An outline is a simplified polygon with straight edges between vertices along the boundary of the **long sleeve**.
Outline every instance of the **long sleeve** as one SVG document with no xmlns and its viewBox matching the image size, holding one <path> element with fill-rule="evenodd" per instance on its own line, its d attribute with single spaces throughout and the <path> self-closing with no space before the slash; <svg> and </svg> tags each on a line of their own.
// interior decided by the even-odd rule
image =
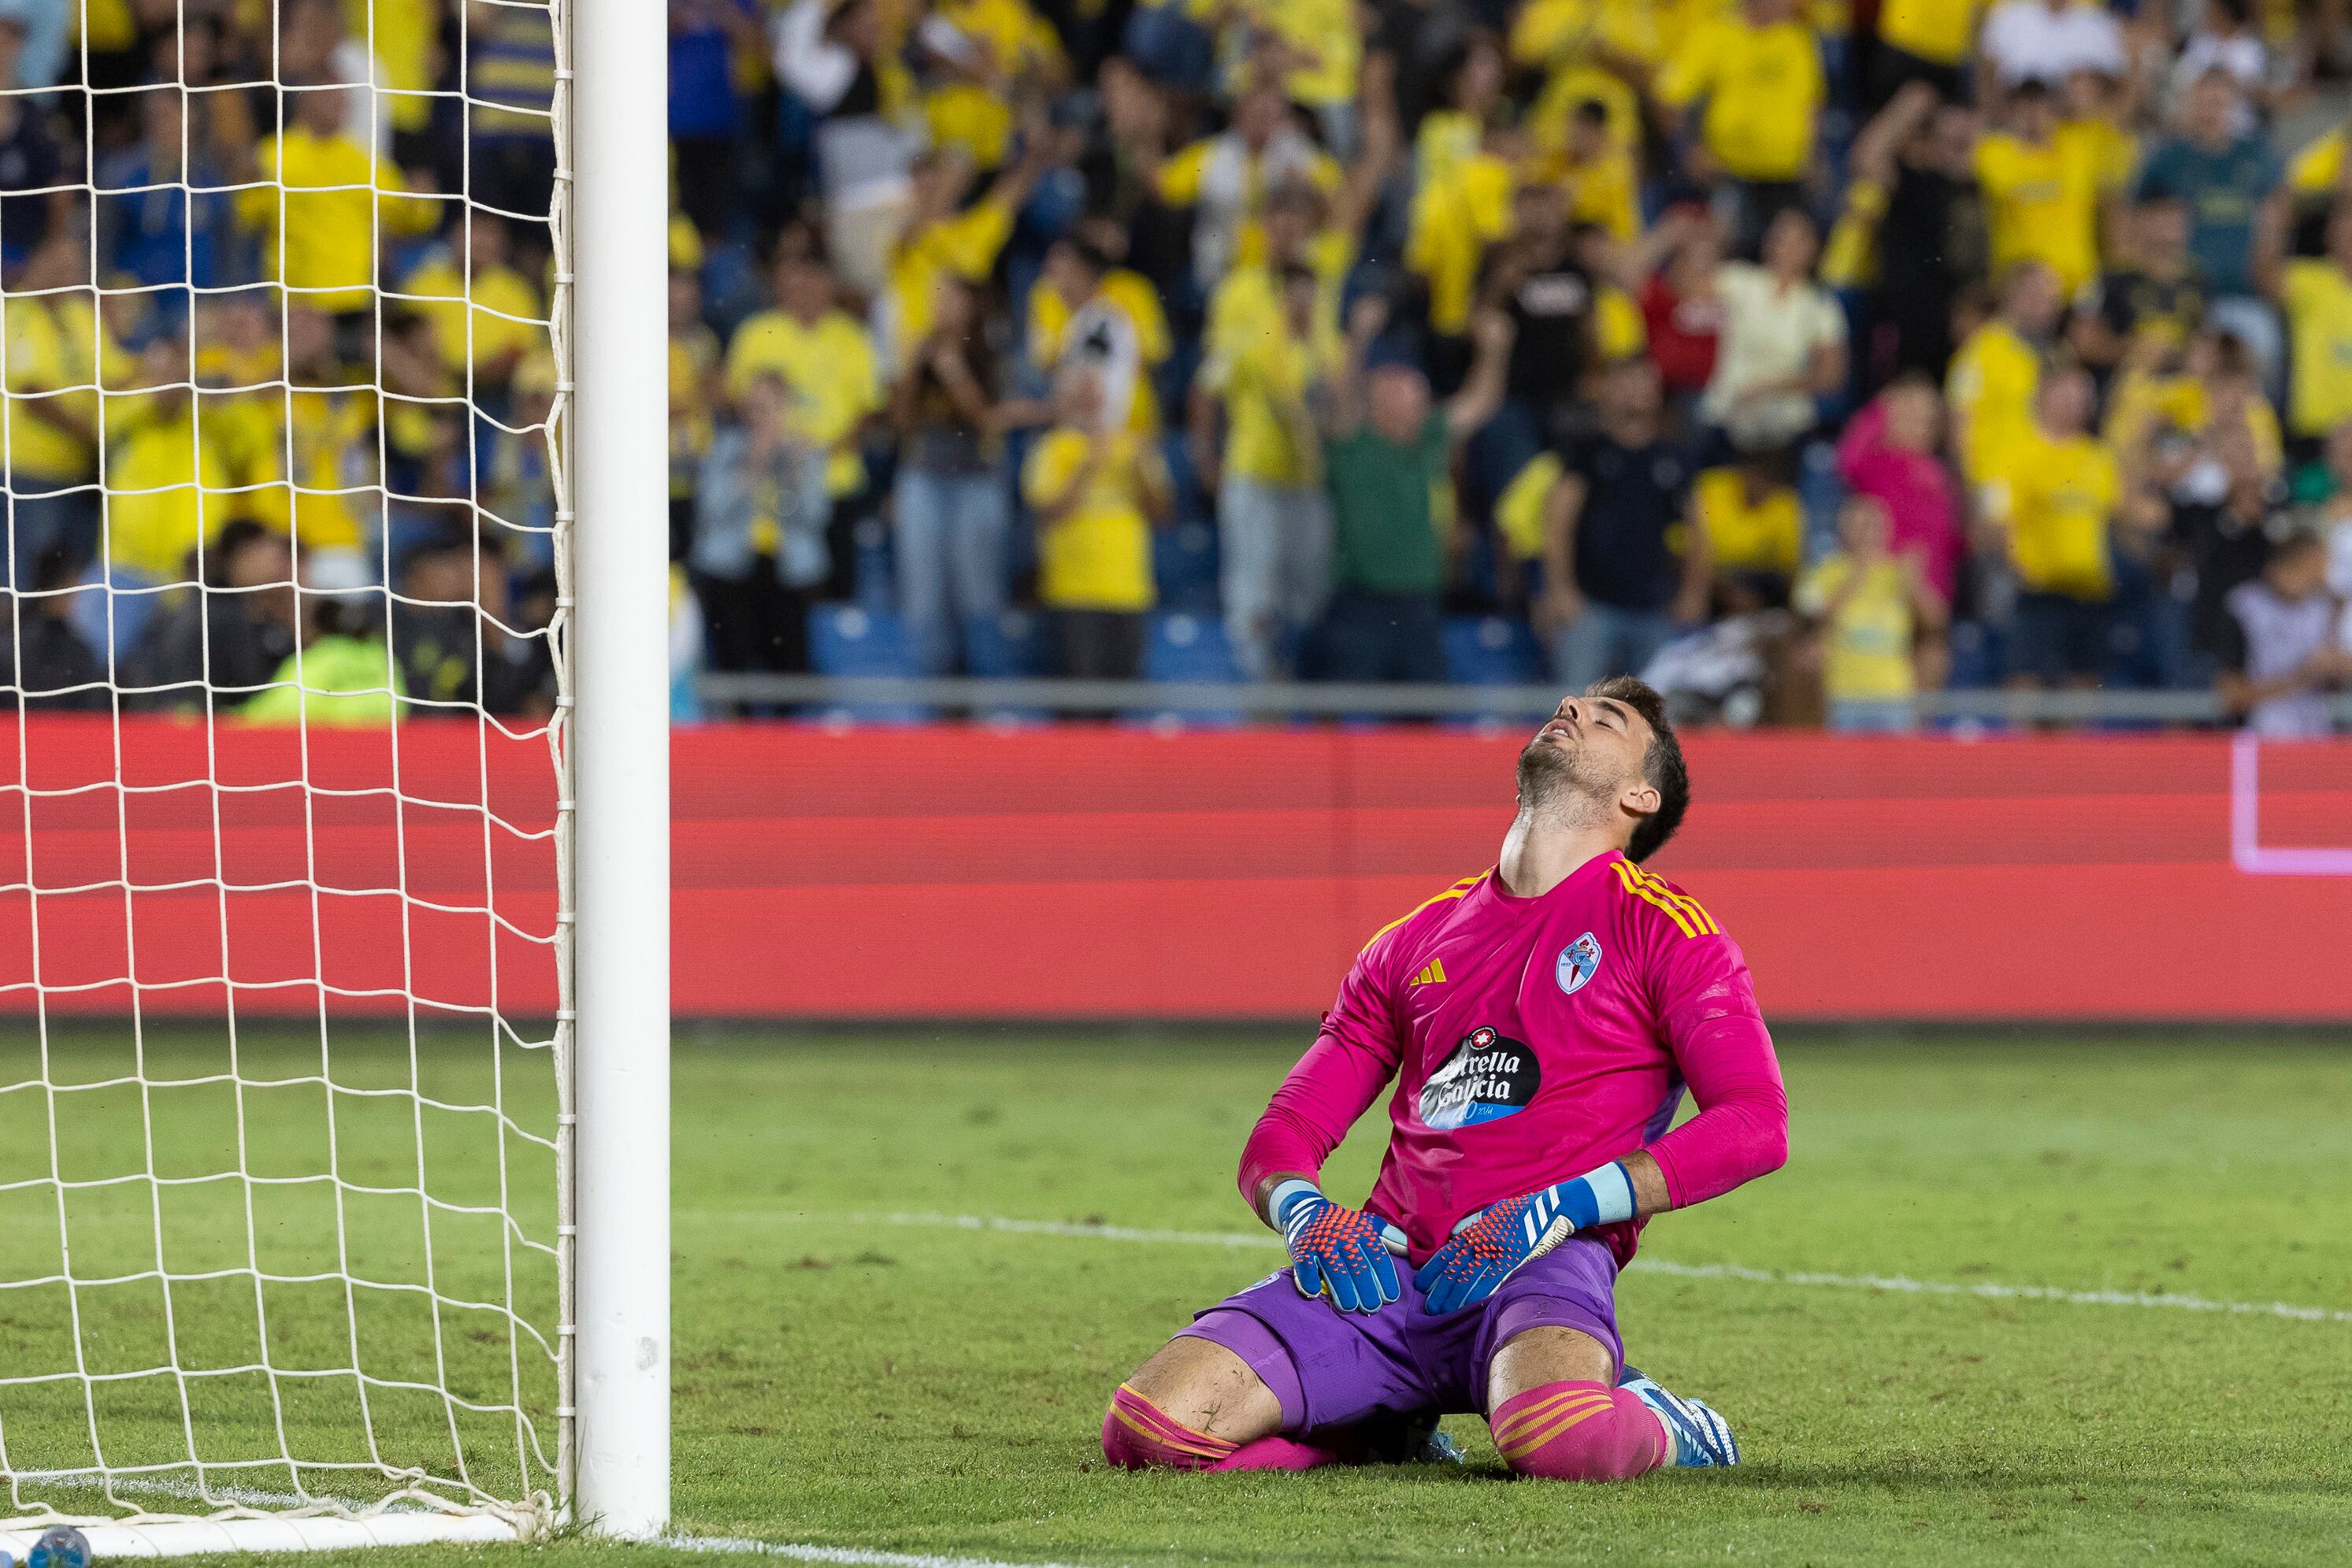
<svg viewBox="0 0 2352 1568">
<path fill-rule="evenodd" d="M 1755 1001 L 1749 972 L 1736 944 L 1718 935 L 1685 945 L 1669 969 L 1664 1019 L 1679 1071 L 1693 1094 L 1700 1113 L 1646 1145 L 1664 1174 L 1675 1207 L 1684 1207 L 1721 1195 L 1785 1164 L 1788 1149 L 1787 1097 L 1772 1043 Z"/>
<path fill-rule="evenodd" d="M 1664 1176 L 1675 1207 L 1684 1207 L 1721 1195 L 1783 1166 L 1788 1153 L 1788 1111 L 1785 1091 L 1769 1035 L 1759 1019 L 1727 1018 L 1707 1025 L 1676 1047 L 1677 1059 L 1700 1110 L 1696 1117 L 1647 1145 Z"/>
<path fill-rule="evenodd" d="M 1238 1177 L 1241 1194 L 1255 1211 L 1258 1187 L 1266 1176 L 1286 1171 L 1314 1175 L 1396 1071 L 1402 1054 L 1385 994 L 1385 946 L 1377 943 L 1360 956 L 1341 988 L 1338 1000 L 1323 1019 L 1321 1032 L 1278 1087 L 1244 1144 Z"/>
</svg>

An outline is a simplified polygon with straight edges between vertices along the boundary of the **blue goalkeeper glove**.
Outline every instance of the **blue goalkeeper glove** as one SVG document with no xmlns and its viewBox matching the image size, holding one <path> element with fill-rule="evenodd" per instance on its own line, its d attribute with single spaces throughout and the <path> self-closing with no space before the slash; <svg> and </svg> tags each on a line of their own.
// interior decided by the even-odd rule
<svg viewBox="0 0 2352 1568">
<path fill-rule="evenodd" d="M 1417 1270 L 1412 1281 L 1424 1294 L 1424 1312 L 1436 1316 L 1484 1301 L 1517 1267 L 1556 1248 L 1581 1229 L 1634 1218 L 1634 1198 L 1630 1176 L 1622 1164 L 1614 1162 L 1575 1179 L 1495 1205 L 1458 1224 L 1451 1239 Z"/>
<path fill-rule="evenodd" d="M 1371 1312 L 1400 1297 L 1398 1276 L 1391 1255 L 1391 1245 L 1402 1250 L 1403 1233 L 1366 1212 L 1332 1203 L 1312 1183 L 1295 1177 L 1279 1184 L 1270 1197 L 1267 1209 L 1290 1250 L 1293 1281 L 1303 1296 L 1326 1295 L 1339 1311 Z"/>
</svg>

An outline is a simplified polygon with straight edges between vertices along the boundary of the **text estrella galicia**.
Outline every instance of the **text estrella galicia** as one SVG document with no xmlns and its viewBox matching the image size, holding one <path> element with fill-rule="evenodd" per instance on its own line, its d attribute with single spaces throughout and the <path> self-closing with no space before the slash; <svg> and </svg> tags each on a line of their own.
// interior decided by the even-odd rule
<svg viewBox="0 0 2352 1568">
<path fill-rule="evenodd" d="M 1520 1041 L 1501 1035 L 1494 1027 L 1481 1025 L 1465 1036 L 1423 1082 L 1418 1101 L 1421 1121 L 1433 1130 L 1449 1130 L 1493 1121 L 1516 1113 L 1530 1103 L 1540 1086 L 1540 1067 L 1535 1053 Z"/>
</svg>

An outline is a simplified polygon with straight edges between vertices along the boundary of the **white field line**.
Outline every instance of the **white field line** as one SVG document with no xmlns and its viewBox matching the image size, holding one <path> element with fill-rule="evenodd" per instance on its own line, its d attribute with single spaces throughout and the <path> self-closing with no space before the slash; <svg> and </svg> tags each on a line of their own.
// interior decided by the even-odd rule
<svg viewBox="0 0 2352 1568">
<path fill-rule="evenodd" d="M 737 1537 L 703 1537 L 672 1532 L 648 1543 L 690 1552 L 764 1555 L 807 1563 L 852 1565 L 856 1568 L 1067 1568 L 1071 1565 L 1048 1563 L 1015 1563 L 966 1555 L 913 1554 L 805 1543 L 776 1542 Z M 292 1493 L 217 1484 L 209 1489 L 209 1500 L 258 1509 L 289 1509 L 329 1500 L 317 1494 L 308 1500 Z M 114 1491 L 173 1497 L 194 1501 L 207 1496 L 193 1484 L 159 1479 L 127 1479 L 115 1482 Z M 360 1499 L 342 1499 L 353 1508 L 364 1506 Z"/>
<path fill-rule="evenodd" d="M 688 1552 L 761 1554 L 810 1563 L 873 1566 L 877 1568 L 1070 1568 L 1059 1563 L 1016 1563 L 965 1555 L 911 1554 L 797 1543 L 776 1543 L 744 1538 L 710 1538 L 675 1535 L 663 1537 L 656 1543 Z"/>
<path fill-rule="evenodd" d="M 1691 1264 L 1638 1256 L 1628 1270 L 1685 1279 L 1726 1279 L 1758 1283 L 1854 1289 L 1923 1295 L 2052 1302 L 2084 1306 L 2130 1307 L 2270 1317 L 2305 1322 L 2352 1323 L 2352 1311 L 2290 1303 L 2218 1301 L 2189 1293 L 2080 1290 L 1988 1281 L 1957 1282 L 1916 1280 L 1907 1276 L 1772 1270 L 1726 1263 Z M 983 1216 L 901 1213 L 841 1215 L 842 1223 L 962 1229 L 1084 1238 L 1138 1243 L 1212 1246 L 1232 1249 L 1279 1249 L 1283 1243 L 1270 1232 L 1211 1232 L 1143 1228 Z"/>
</svg>

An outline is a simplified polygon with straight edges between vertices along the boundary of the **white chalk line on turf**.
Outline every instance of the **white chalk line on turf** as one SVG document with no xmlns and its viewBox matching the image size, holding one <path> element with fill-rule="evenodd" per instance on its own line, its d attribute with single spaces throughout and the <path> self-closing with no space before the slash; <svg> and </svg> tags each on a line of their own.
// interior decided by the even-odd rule
<svg viewBox="0 0 2352 1568">
<path fill-rule="evenodd" d="M 1055 1563 L 1016 1563 L 961 1554 L 949 1555 L 916 1554 L 805 1543 L 776 1542 L 740 1537 L 703 1537 L 674 1532 L 655 1539 L 650 1544 L 691 1552 L 767 1555 L 800 1562 L 849 1565 L 855 1568 L 1073 1568 Z M 355 1509 L 364 1507 L 364 1500 L 314 1494 L 308 1498 L 287 1492 L 219 1484 L 203 1490 L 191 1483 L 155 1479 L 117 1479 L 112 1490 L 119 1493 L 140 1493 L 262 1509 L 285 1509 L 338 1500 Z M 395 1505 L 394 1512 L 408 1511 Z"/>
<path fill-rule="evenodd" d="M 2189 1293 L 2081 1290 L 1988 1281 L 1957 1282 L 1916 1280 L 1906 1276 L 1764 1270 L 1727 1263 L 1692 1264 L 1639 1256 L 1629 1266 L 1630 1270 L 1692 1280 L 1723 1279 L 1756 1283 L 1855 1289 L 1922 1295 L 2047 1302 L 2085 1306 L 2129 1307 L 2278 1318 L 2304 1322 L 2352 1323 L 2352 1311 L 2290 1303 L 2219 1301 Z M 964 1229 L 1082 1238 L 1140 1243 L 1278 1249 L 1281 1239 L 1268 1232 L 1213 1232 L 1126 1228 L 1101 1224 L 1022 1219 L 1001 1217 L 898 1212 L 886 1214 L 855 1213 L 837 1217 L 843 1223 Z"/>
<path fill-rule="evenodd" d="M 761 1554 L 812 1563 L 872 1566 L 876 1568 L 1071 1568 L 1058 1563 L 1015 1563 L 972 1556 L 913 1554 L 796 1543 L 777 1543 L 745 1538 L 723 1538 L 675 1535 L 661 1537 L 656 1543 L 687 1552 Z"/>
</svg>

